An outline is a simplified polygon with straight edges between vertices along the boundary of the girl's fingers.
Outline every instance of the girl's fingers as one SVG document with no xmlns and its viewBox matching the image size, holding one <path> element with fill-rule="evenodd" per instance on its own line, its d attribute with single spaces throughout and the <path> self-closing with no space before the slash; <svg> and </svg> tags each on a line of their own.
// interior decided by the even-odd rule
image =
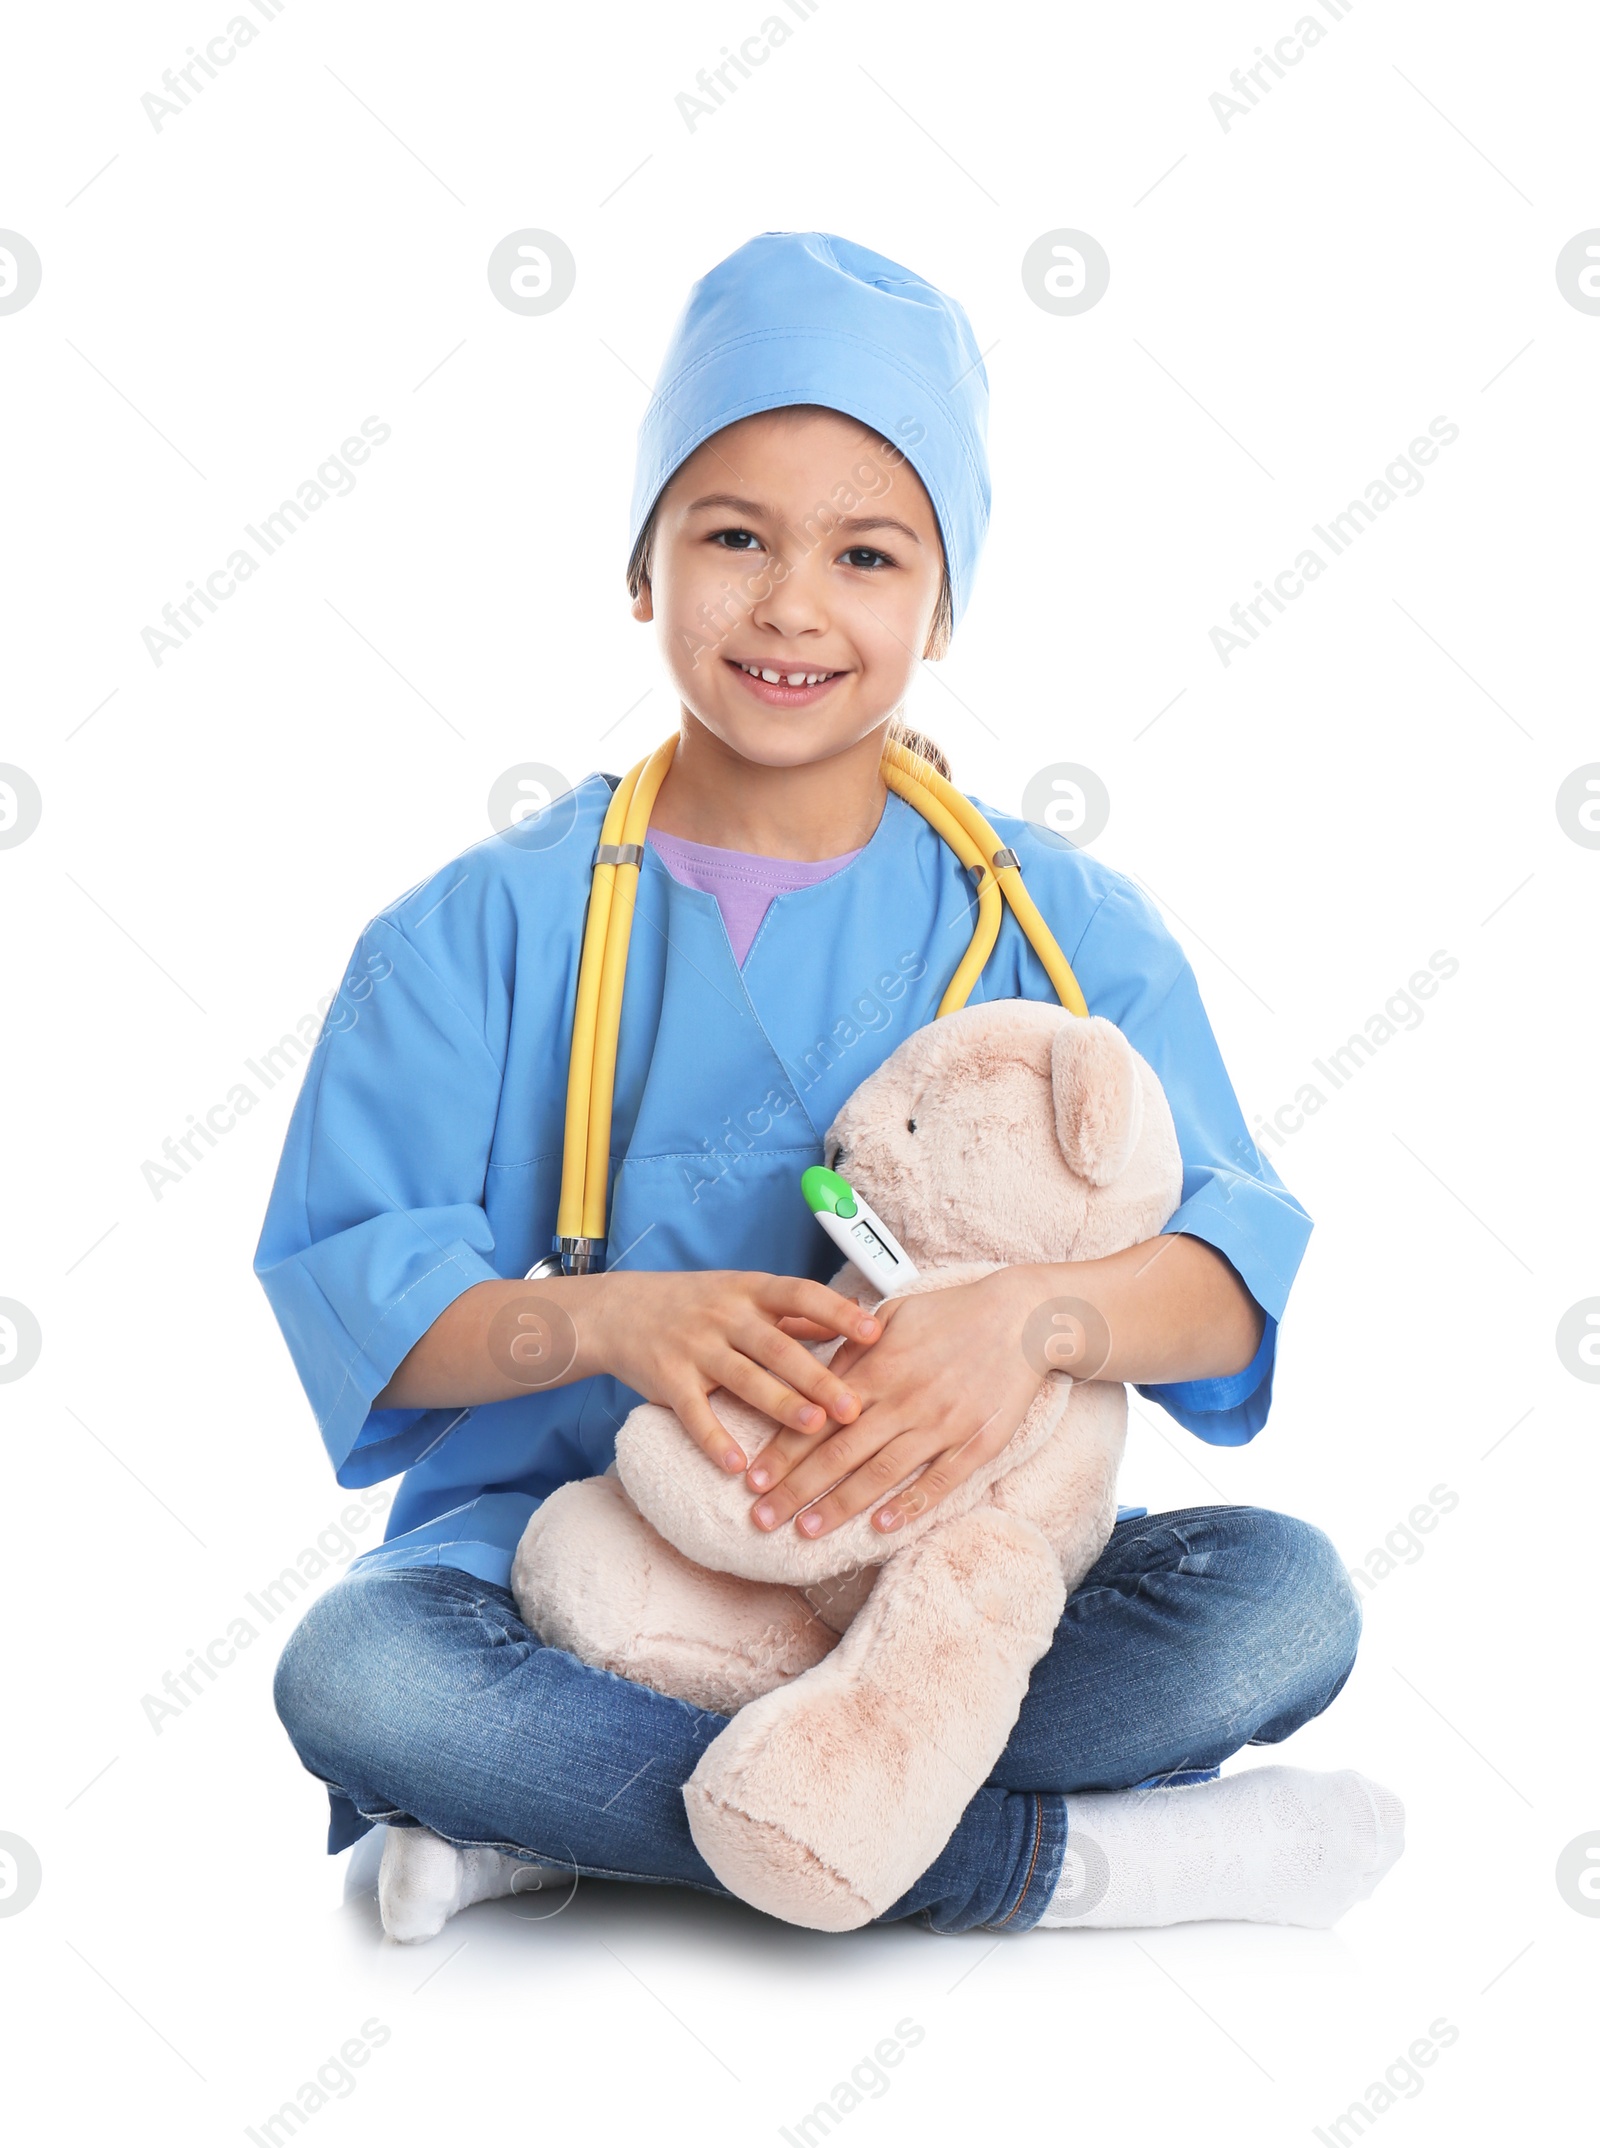
<svg viewBox="0 0 1600 2148">
<path fill-rule="evenodd" d="M 785 1314 L 810 1319 L 825 1329 L 826 1338 L 840 1336 L 865 1342 L 877 1339 L 881 1323 L 853 1300 L 829 1287 L 806 1278 L 776 1276 L 765 1279 L 772 1287 L 762 1293 L 763 1308 L 773 1319 Z"/>
<path fill-rule="evenodd" d="M 811 1443 L 809 1450 L 771 1491 L 764 1493 L 754 1508 L 752 1517 L 759 1528 L 772 1529 L 791 1519 L 853 1471 L 869 1462 L 875 1451 L 892 1441 L 903 1427 L 881 1406 L 868 1409 L 856 1423 L 834 1433 L 823 1441 Z M 879 1496 L 900 1480 L 892 1476 L 881 1481 Z"/>
<path fill-rule="evenodd" d="M 979 1467 L 1002 1449 L 1017 1427 L 1002 1430 L 996 1420 L 991 1419 L 966 1441 L 941 1453 L 924 1473 L 886 1503 L 873 1517 L 874 1527 L 887 1534 L 900 1527 L 906 1521 L 936 1505 Z"/>
<path fill-rule="evenodd" d="M 780 1432 L 758 1453 L 747 1477 L 754 1492 L 766 1491 L 781 1483 L 801 1459 L 817 1451 L 817 1434 L 815 1427 L 808 1437 L 789 1432 Z M 842 1404 L 834 1403 L 830 1411 L 839 1425 L 859 1422 L 863 1405 L 853 1389 L 842 1389 L 855 1407 L 846 1414 Z M 840 1353 L 835 1354 L 833 1365 L 837 1364 Z"/>
<path fill-rule="evenodd" d="M 705 1393 L 697 1386 L 689 1386 L 668 1402 L 695 1443 L 714 1464 L 731 1474 L 743 1471 L 748 1460 L 733 1437 L 711 1409 Z"/>
<path fill-rule="evenodd" d="M 845 1335 L 869 1342 L 879 1333 L 879 1324 L 852 1299 L 807 1278 L 762 1276 L 753 1297 L 762 1323 L 746 1338 L 724 1333 L 715 1361 L 694 1366 L 695 1380 L 667 1399 L 702 1453 L 730 1474 L 746 1470 L 749 1460 L 707 1401 L 707 1388 L 723 1387 L 792 1432 L 815 1434 L 826 1427 L 830 1413 L 840 1422 L 858 1415 L 861 1402 L 803 1346 L 803 1339 L 822 1341 Z M 805 1334 L 790 1332 L 785 1320 Z"/>
<path fill-rule="evenodd" d="M 860 1412 L 860 1397 L 798 1340 L 764 1325 L 730 1336 L 732 1345 L 841 1423 L 853 1421 Z M 824 1419 L 803 1420 L 796 1415 L 781 1415 L 779 1420 L 814 1432 L 822 1429 Z"/>
<path fill-rule="evenodd" d="M 889 1534 L 914 1515 L 926 1512 L 1003 1448 L 1016 1427 L 997 1414 L 956 1445 L 944 1445 L 942 1434 L 884 1426 L 893 1436 L 873 1431 L 884 1413 L 869 1410 L 859 1424 L 816 1446 L 752 1512 L 758 1527 L 775 1528 L 794 1514 L 798 1531 L 809 1537 L 822 1536 L 881 1500 L 886 1503 L 874 1517 L 875 1528 Z M 904 1482 L 924 1462 L 929 1464 L 913 1482 Z M 884 1442 L 867 1454 L 873 1436 Z"/>
<path fill-rule="evenodd" d="M 702 1376 L 723 1387 L 778 1423 L 806 1433 L 820 1431 L 828 1422 L 825 1408 L 779 1378 L 730 1343 L 726 1351 L 699 1367 Z"/>
<path fill-rule="evenodd" d="M 753 1492 L 767 1491 L 783 1480 L 800 1460 L 816 1448 L 816 1434 L 808 1436 L 790 1432 L 781 1432 L 757 1454 L 747 1473 L 747 1480 Z"/>
<path fill-rule="evenodd" d="M 895 1311 L 905 1300 L 889 1300 L 881 1308 L 877 1317 L 878 1334 L 872 1338 L 848 1336 L 832 1359 L 830 1367 L 842 1377 L 847 1376 L 868 1352 L 874 1343 L 892 1328 Z"/>
<path fill-rule="evenodd" d="M 822 1536 L 881 1500 L 927 1459 L 927 1437 L 911 1433 L 895 1438 L 799 1516 L 795 1525 L 803 1535 Z M 906 1503 L 902 1521 L 909 1512 L 923 1512 L 975 1466 L 975 1460 L 943 1482 L 937 1491 L 926 1490 L 934 1469 L 928 1468 L 889 1503 L 890 1512 Z M 900 1525 L 898 1521 L 891 1524 L 879 1523 L 881 1529 Z M 939 1463 L 950 1459 L 941 1455 Z"/>
</svg>

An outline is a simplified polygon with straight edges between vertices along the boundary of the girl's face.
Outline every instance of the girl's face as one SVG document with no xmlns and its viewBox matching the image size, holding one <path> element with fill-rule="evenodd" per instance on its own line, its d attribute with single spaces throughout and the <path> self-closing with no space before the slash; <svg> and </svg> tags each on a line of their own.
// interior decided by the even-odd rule
<svg viewBox="0 0 1600 2148">
<path fill-rule="evenodd" d="M 904 457 L 856 421 L 822 408 L 803 407 L 754 415 L 719 432 L 679 467 L 658 503 L 647 583 L 634 603 L 635 618 L 656 621 L 666 662 L 686 709 L 743 759 L 770 767 L 793 766 L 829 757 L 857 743 L 897 710 L 930 634 L 944 570 L 937 520 L 922 484 Z"/>
</svg>

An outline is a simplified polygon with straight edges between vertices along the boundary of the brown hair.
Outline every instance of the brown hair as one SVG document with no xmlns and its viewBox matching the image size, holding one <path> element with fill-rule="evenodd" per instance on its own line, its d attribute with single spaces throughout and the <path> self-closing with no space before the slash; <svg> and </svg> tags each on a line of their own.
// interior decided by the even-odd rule
<svg viewBox="0 0 1600 2148">
<path fill-rule="evenodd" d="M 942 750 L 925 734 L 907 724 L 898 713 L 890 719 L 885 739 L 898 742 L 930 763 L 947 781 L 952 779 L 952 769 Z"/>
</svg>

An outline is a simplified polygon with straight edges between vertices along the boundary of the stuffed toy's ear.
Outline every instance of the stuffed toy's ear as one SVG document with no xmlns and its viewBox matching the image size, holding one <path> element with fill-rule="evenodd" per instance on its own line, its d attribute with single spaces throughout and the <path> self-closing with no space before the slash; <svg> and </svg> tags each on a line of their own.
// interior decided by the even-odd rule
<svg viewBox="0 0 1600 2148">
<path fill-rule="evenodd" d="M 1057 1137 L 1069 1167 L 1077 1176 L 1100 1188 L 1110 1184 L 1128 1165 L 1139 1139 L 1143 1120 L 1143 1095 L 1133 1051 L 1120 1031 L 1105 1018 L 1073 1018 L 1058 1029 L 1052 1041 L 1051 1075 Z"/>
</svg>

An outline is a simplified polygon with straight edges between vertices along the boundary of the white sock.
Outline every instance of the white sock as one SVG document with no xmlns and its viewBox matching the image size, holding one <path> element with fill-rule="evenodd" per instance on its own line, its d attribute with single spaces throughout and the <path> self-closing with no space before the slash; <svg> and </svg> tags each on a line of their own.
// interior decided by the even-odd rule
<svg viewBox="0 0 1600 2148">
<path fill-rule="evenodd" d="M 379 1904 L 384 1931 L 391 1939 L 408 1944 L 434 1937 L 456 1913 L 481 1901 L 503 1897 L 538 1885 L 540 1876 L 571 1878 L 487 1847 L 460 1848 L 420 1826 L 405 1828 L 388 1826 L 378 1881 Z"/>
<path fill-rule="evenodd" d="M 1221 1919 L 1329 1927 L 1354 1903 L 1367 1897 L 1403 1849 L 1404 1810 L 1392 1792 L 1351 1770 L 1322 1774 L 1273 1764 L 1207 1783 L 1173 1788 L 1068 1797 L 1068 1843 L 1061 1878 L 1040 1924 L 1043 1928 L 1161 1926 L 1193 1920 Z"/>
</svg>

